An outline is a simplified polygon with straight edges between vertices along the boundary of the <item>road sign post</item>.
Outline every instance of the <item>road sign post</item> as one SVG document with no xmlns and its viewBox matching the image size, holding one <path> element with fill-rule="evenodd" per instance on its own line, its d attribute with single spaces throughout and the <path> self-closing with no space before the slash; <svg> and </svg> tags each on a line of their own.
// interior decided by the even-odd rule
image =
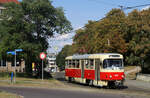
<svg viewBox="0 0 150 98">
<path fill-rule="evenodd" d="M 46 54 L 43 52 L 41 53 L 40 54 L 40 58 L 42 61 L 42 81 L 44 77 L 44 75 L 43 65 L 43 61 L 46 57 Z"/>
<path fill-rule="evenodd" d="M 14 64 L 15 64 L 14 75 L 14 84 L 16 81 L 16 57 L 17 53 L 16 55 L 17 52 L 22 52 L 24 50 L 22 49 L 15 49 L 15 51 L 10 51 L 6 53 L 8 54 L 15 55 Z"/>
<path fill-rule="evenodd" d="M 15 60 L 14 64 L 15 62 L 15 66 L 14 77 L 14 83 L 16 83 L 16 50 L 15 53 Z"/>
</svg>

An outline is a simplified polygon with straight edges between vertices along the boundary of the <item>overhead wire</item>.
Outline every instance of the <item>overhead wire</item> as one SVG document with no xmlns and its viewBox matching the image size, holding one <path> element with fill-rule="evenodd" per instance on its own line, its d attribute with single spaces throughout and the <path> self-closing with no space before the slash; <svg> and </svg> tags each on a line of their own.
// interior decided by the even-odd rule
<svg viewBox="0 0 150 98">
<path fill-rule="evenodd" d="M 105 2 L 101 0 L 89 0 L 87 1 L 93 2 L 102 3 L 106 5 L 117 6 L 119 5 L 116 4 Z"/>
<path fill-rule="evenodd" d="M 146 6 L 150 6 L 150 4 L 143 4 L 143 5 L 131 6 L 127 7 L 121 6 L 119 7 L 122 7 L 123 10 L 136 8 L 139 7 Z"/>
<path fill-rule="evenodd" d="M 87 0 L 93 2 L 102 3 L 106 5 L 116 6 L 120 8 L 121 10 L 125 10 L 139 7 L 146 6 L 150 6 L 150 4 L 146 4 L 134 6 L 127 6 L 119 5 L 111 3 L 105 2 L 101 0 Z"/>
</svg>

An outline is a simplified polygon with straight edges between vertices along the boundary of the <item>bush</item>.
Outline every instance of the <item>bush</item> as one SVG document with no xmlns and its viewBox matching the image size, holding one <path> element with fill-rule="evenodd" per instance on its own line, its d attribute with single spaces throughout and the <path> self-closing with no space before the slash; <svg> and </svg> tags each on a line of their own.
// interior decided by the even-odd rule
<svg viewBox="0 0 150 98">
<path fill-rule="evenodd" d="M 11 76 L 11 72 L 0 72 L 0 77 L 7 77 Z"/>
</svg>

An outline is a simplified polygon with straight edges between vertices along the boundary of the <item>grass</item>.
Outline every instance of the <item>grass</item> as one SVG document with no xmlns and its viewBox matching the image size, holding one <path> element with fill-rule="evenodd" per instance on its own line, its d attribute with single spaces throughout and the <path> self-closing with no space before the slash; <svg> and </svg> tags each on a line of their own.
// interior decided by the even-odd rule
<svg viewBox="0 0 150 98">
<path fill-rule="evenodd" d="M 11 82 L 10 78 L 2 77 L 0 77 L 0 86 L 15 86 L 19 87 L 17 86 L 22 87 L 31 87 L 46 88 L 54 88 L 65 87 L 65 85 L 61 82 L 57 80 L 53 79 L 43 79 L 45 80 L 30 78 L 25 78 L 17 77 L 16 79 L 16 83 L 11 83 Z"/>
<path fill-rule="evenodd" d="M 2 75 L 5 77 L 0 77 L 0 86 L 12 86 L 27 87 L 32 87 L 47 88 L 57 88 L 61 87 L 63 88 L 67 86 L 65 85 L 61 82 L 57 80 L 50 78 L 52 79 L 44 79 L 44 80 L 32 78 L 18 77 L 16 79 L 16 83 L 11 83 L 11 79 L 10 76 L 6 75 Z M 131 79 L 135 79 L 136 75 L 136 73 L 131 73 L 127 75 L 126 74 L 126 78 Z M 126 66 L 125 69 L 125 71 L 131 70 L 135 68 L 137 66 Z"/>
<path fill-rule="evenodd" d="M 0 98 L 23 98 L 21 96 L 14 94 L 8 93 L 1 91 L 0 92 Z"/>
</svg>

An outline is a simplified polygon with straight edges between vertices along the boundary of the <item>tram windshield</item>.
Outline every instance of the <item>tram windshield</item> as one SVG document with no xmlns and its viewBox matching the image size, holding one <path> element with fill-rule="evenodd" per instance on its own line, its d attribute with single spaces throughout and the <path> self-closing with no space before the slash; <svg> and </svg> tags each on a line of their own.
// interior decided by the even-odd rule
<svg viewBox="0 0 150 98">
<path fill-rule="evenodd" d="M 119 69 L 123 68 L 123 60 L 121 59 L 105 59 L 103 62 L 103 68 L 108 69 L 114 69 L 119 68 Z"/>
</svg>

